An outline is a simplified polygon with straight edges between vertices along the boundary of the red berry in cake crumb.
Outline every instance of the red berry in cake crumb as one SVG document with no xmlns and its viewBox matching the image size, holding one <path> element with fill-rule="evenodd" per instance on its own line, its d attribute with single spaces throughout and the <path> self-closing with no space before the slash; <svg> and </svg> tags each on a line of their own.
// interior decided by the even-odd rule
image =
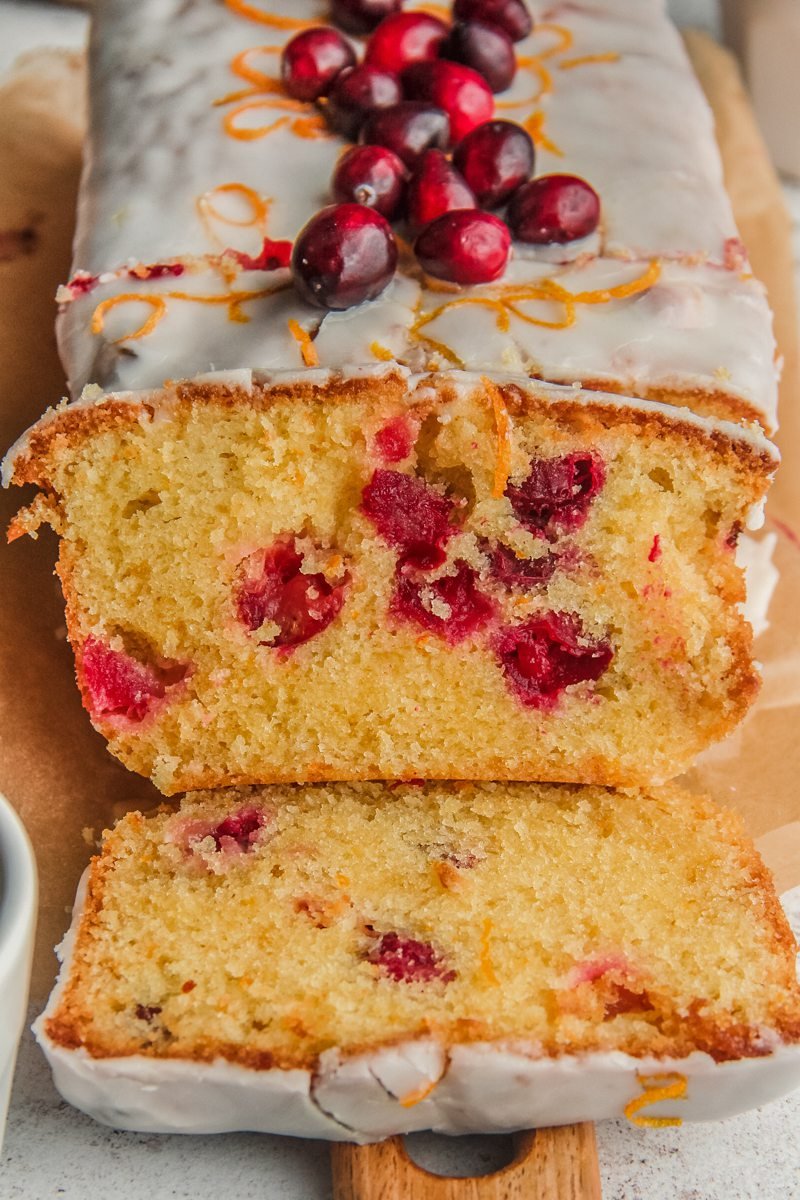
<svg viewBox="0 0 800 1200">
<path fill-rule="evenodd" d="M 531 591 L 546 585 L 552 577 L 560 561 L 560 556 L 552 552 L 548 552 L 536 558 L 520 557 L 506 544 L 482 539 L 479 547 L 489 556 L 491 576 L 499 583 L 510 590 Z"/>
<path fill-rule="evenodd" d="M 591 638 L 583 632 L 580 621 L 575 614 L 548 612 L 533 616 L 523 624 L 502 630 L 495 640 L 495 650 L 508 683 L 524 705 L 546 710 L 552 708 L 565 688 L 576 683 L 599 679 L 613 660 L 613 650 L 607 641 Z"/>
<path fill-rule="evenodd" d="M 450 123 L 446 112 L 434 105 L 416 101 L 405 101 L 390 108 L 377 110 L 369 115 L 362 126 L 360 137 L 362 143 L 383 145 L 392 150 L 408 167 L 413 168 L 422 155 L 430 148 L 447 148 L 450 136 Z"/>
<path fill-rule="evenodd" d="M 454 18 L 458 21 L 481 20 L 498 26 L 506 32 L 512 41 L 518 41 L 528 36 L 533 27 L 532 18 L 523 0 L 455 0 L 453 7 Z"/>
<path fill-rule="evenodd" d="M 517 62 L 513 42 L 506 32 L 498 26 L 481 20 L 455 24 L 442 49 L 442 56 L 471 68 L 480 74 L 494 93 L 502 92 L 510 86 L 516 74 Z"/>
<path fill-rule="evenodd" d="M 311 304 L 333 310 L 343 310 L 379 296 L 393 279 L 397 261 L 397 247 L 390 225 L 380 213 L 363 205 L 346 203 L 321 209 L 303 228 L 295 241 L 291 263 L 294 284 L 301 296 Z"/>
<path fill-rule="evenodd" d="M 505 492 L 515 514 L 525 528 L 541 536 L 554 535 L 561 531 L 578 529 L 586 519 L 589 506 L 605 483 L 605 468 L 603 462 L 592 453 L 580 452 L 560 457 L 532 460 L 529 475 L 520 485 L 508 483 Z"/>
<path fill-rule="evenodd" d="M 395 589 L 392 601 L 392 611 L 399 617 L 413 622 L 454 645 L 483 628 L 494 614 L 495 607 L 492 601 L 478 590 L 476 571 L 461 559 L 454 563 L 455 573 L 431 580 L 421 573 L 417 561 L 401 558 L 397 567 Z"/>
<path fill-rule="evenodd" d="M 414 475 L 378 468 L 362 492 L 362 512 L 372 521 L 381 537 L 391 545 L 407 551 L 418 552 L 427 568 L 440 565 L 444 558 L 441 548 L 457 530 L 451 520 L 454 510 L 453 502 L 434 489 L 423 480 Z"/>
<path fill-rule="evenodd" d="M 564 243 L 585 237 L 595 231 L 599 223 L 600 211 L 599 197 L 590 184 L 576 176 L 554 174 L 540 177 L 525 184 L 512 196 L 508 211 L 508 221 L 517 240 L 533 244 Z"/>
<path fill-rule="evenodd" d="M 159 664 L 142 662 L 125 652 L 113 649 L 91 634 L 81 647 L 79 673 L 86 707 L 92 716 L 98 718 L 121 718 L 138 723 L 159 707 L 169 689 L 181 683 L 189 673 L 189 665 L 173 662 Z"/>
<path fill-rule="evenodd" d="M 147 1005 L 137 1004 L 135 1010 L 136 1019 L 150 1023 L 156 1016 L 162 1012 L 162 1007 L 155 1005 Z"/>
<path fill-rule="evenodd" d="M 332 189 L 335 200 L 339 203 L 357 203 L 373 209 L 390 221 L 398 216 L 403 205 L 407 174 L 407 169 L 401 160 L 388 148 L 375 145 L 352 146 L 339 160 L 332 179 Z"/>
<path fill-rule="evenodd" d="M 431 944 L 393 932 L 387 932 L 381 936 L 379 942 L 367 955 L 367 960 L 376 965 L 390 978 L 396 982 L 409 983 L 427 983 L 437 980 L 447 983 L 453 981 L 457 975 L 456 970 L 448 969 L 441 956 Z"/>
<path fill-rule="evenodd" d="M 351 140 L 356 140 L 361 126 L 368 113 L 376 109 L 387 108 L 402 101 L 403 93 L 398 76 L 368 64 L 361 64 L 342 71 L 335 80 L 328 95 L 325 110 L 326 119 L 333 129 Z"/>
<path fill-rule="evenodd" d="M 490 208 L 501 205 L 530 178 L 534 168 L 535 154 L 533 142 L 526 130 L 516 123 L 503 120 L 494 120 L 485 123 L 474 130 L 457 145 L 453 157 L 453 162 L 468 183 L 481 207 Z"/>
<path fill-rule="evenodd" d="M 327 92 L 337 75 L 344 69 L 355 65 L 356 57 L 353 48 L 339 32 L 328 26 L 320 26 L 303 31 L 291 39 L 284 47 L 281 58 L 281 69 L 282 81 L 289 95 L 298 100 L 309 102 L 316 100 Z"/>
<path fill-rule="evenodd" d="M 477 207 L 475 198 L 462 176 L 451 164 L 442 150 L 432 149 L 425 152 L 414 171 L 408 186 L 406 202 L 406 214 L 411 231 L 417 232 L 445 213 L 455 210 L 472 209 Z"/>
<path fill-rule="evenodd" d="M 498 218 L 485 212 L 463 210 L 445 214 L 430 224 L 418 237 L 414 247 L 417 258 L 425 271 L 434 277 L 464 285 L 470 285 L 491 282 L 503 274 L 510 256 L 511 238 L 507 226 Z"/>
<path fill-rule="evenodd" d="M 208 833 L 215 841 L 217 850 L 238 850 L 246 853 L 258 841 L 267 821 L 263 811 L 254 807 L 245 807 L 228 816 Z"/>
<path fill-rule="evenodd" d="M 403 0 L 331 0 L 331 15 L 334 22 L 349 33 L 358 34 L 368 33 L 389 16 L 400 11 Z"/>
<path fill-rule="evenodd" d="M 301 569 L 305 556 L 297 549 L 295 538 L 289 535 L 280 539 L 267 549 L 252 554 L 240 564 L 234 587 L 234 599 L 239 620 L 251 633 L 265 632 L 257 640 L 260 645 L 276 648 L 290 648 L 306 642 L 329 626 L 341 610 L 349 577 L 344 572 L 339 583 L 331 584 L 322 572 L 304 573 Z"/>
<path fill-rule="evenodd" d="M 450 135 L 452 143 L 456 143 L 478 126 L 491 119 L 494 112 L 494 99 L 490 88 L 484 78 L 471 68 L 454 62 L 440 60 L 420 63 L 410 67 L 403 74 L 403 84 L 406 94 L 410 99 L 432 103 L 446 112 L 450 121 Z"/>
<path fill-rule="evenodd" d="M 415 444 L 419 430 L 418 422 L 402 415 L 388 421 L 374 436 L 374 454 L 385 463 L 397 463 L 406 459 L 410 456 Z"/>
<path fill-rule="evenodd" d="M 374 31 L 366 47 L 365 61 L 398 74 L 411 64 L 435 59 L 448 32 L 447 24 L 435 17 L 421 12 L 400 12 L 387 17 Z"/>
</svg>

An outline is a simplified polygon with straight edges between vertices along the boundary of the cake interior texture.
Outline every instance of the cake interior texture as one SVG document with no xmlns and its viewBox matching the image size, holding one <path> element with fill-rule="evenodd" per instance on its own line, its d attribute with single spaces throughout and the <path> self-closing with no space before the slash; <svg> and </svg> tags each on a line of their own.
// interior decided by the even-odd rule
<svg viewBox="0 0 800 1200">
<path fill-rule="evenodd" d="M 18 520 L 29 527 L 44 515 L 61 533 L 60 572 L 84 703 L 115 754 L 168 794 L 197 787 L 298 780 L 397 778 L 536 779 L 635 786 L 672 777 L 740 720 L 758 689 L 749 627 L 736 606 L 745 595 L 733 548 L 749 509 L 761 499 L 774 464 L 754 443 L 654 408 L 545 388 L 438 382 L 415 387 L 390 378 L 252 388 L 193 385 L 160 396 L 66 409 L 36 434 L 15 478 L 39 482 L 48 500 Z"/>
<path fill-rule="evenodd" d="M 129 814 L 106 836 L 101 854 L 94 859 L 68 976 L 44 1027 L 52 1042 L 100 1058 L 132 1055 L 209 1061 L 219 1057 L 256 1069 L 313 1067 L 322 1052 L 336 1046 L 344 1055 L 431 1034 L 446 1044 L 513 1041 L 535 1057 L 619 1049 L 633 1055 L 683 1056 L 699 1048 L 720 1061 L 767 1054 L 777 1041 L 800 1041 L 800 994 L 795 976 L 794 943 L 768 875 L 734 816 L 673 789 L 647 794 L 562 785 L 432 784 L 346 784 L 232 789 L 188 795 L 177 812 L 164 806 L 156 815 Z"/>
</svg>

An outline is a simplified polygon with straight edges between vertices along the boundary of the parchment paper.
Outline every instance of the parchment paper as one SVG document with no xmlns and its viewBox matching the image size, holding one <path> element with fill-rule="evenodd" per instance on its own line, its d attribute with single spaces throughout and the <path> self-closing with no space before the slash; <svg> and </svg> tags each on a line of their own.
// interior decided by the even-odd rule
<svg viewBox="0 0 800 1200">
<path fill-rule="evenodd" d="M 780 531 L 777 560 L 782 577 L 770 614 L 772 626 L 757 644 L 766 679 L 762 699 L 743 730 L 693 772 L 690 782 L 743 813 L 754 836 L 777 830 L 764 846 L 778 870 L 781 889 L 800 882 L 800 804 L 794 779 L 800 772 L 800 638 L 795 611 L 800 600 L 800 543 L 789 531 L 800 528 L 800 428 L 796 318 L 793 299 L 788 217 L 731 60 L 712 43 L 697 36 L 690 39 L 692 54 L 716 110 L 729 183 L 742 232 L 750 248 L 755 270 L 769 287 L 785 362 L 781 443 L 786 462 L 770 503 L 770 527 Z M 41 910 L 31 998 L 39 1002 L 50 990 L 56 966 L 52 948 L 62 935 L 79 875 L 102 829 L 131 806 L 152 807 L 160 799 L 150 784 L 127 772 L 108 754 L 81 707 L 63 622 L 63 607 L 53 571 L 55 539 L 47 530 L 36 543 L 25 538 L 0 548 L 0 786 L 19 810 L 36 846 L 41 878 Z M 65 391 L 52 329 L 56 286 L 68 277 L 71 233 L 84 124 L 83 65 L 78 57 L 44 53 L 25 59 L 0 92 L 0 448 L 4 449 Z M 0 522 L 2 529 L 25 498 L 19 488 L 0 495 Z"/>
</svg>

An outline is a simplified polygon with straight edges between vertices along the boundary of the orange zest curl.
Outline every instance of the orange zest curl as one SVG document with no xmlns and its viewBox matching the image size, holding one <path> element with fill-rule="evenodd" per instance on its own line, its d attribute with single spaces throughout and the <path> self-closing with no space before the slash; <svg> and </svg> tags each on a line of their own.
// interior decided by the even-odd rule
<svg viewBox="0 0 800 1200">
<path fill-rule="evenodd" d="M 630 1101 L 624 1108 L 624 1115 L 631 1124 L 641 1128 L 661 1128 L 681 1126 L 683 1120 L 679 1117 L 654 1117 L 638 1115 L 641 1109 L 668 1099 L 686 1100 L 688 1083 L 684 1074 L 673 1072 L 668 1074 L 645 1076 L 637 1073 L 637 1079 L 644 1092 Z"/>
<path fill-rule="evenodd" d="M 299 345 L 304 364 L 309 367 L 315 367 L 319 365 L 319 356 L 309 333 L 294 319 L 289 319 L 288 324 L 289 331 Z"/>
<path fill-rule="evenodd" d="M 523 107 L 528 107 L 538 103 L 541 98 L 553 90 L 553 83 L 551 75 L 538 56 L 519 56 L 518 63 L 520 67 L 531 72 L 538 79 L 539 89 L 536 93 L 519 100 L 499 100 L 494 103 L 497 110 L 505 110 Z"/>
<path fill-rule="evenodd" d="M 624 284 L 616 285 L 611 288 L 572 294 L 572 299 L 575 303 L 592 304 L 605 303 L 613 299 L 624 299 L 647 290 L 657 282 L 661 274 L 661 262 L 656 259 L 651 261 L 646 271 L 640 276 Z"/>
<path fill-rule="evenodd" d="M 433 1080 L 422 1084 L 417 1088 L 408 1093 L 399 1099 L 399 1104 L 405 1108 L 411 1108 L 418 1104 L 430 1095 L 438 1084 L 439 1080 Z"/>
<path fill-rule="evenodd" d="M 545 115 L 543 111 L 537 110 L 522 123 L 524 127 L 530 135 L 536 147 L 548 151 L 558 157 L 563 157 L 563 150 L 545 133 Z"/>
<path fill-rule="evenodd" d="M 282 48 L 278 46 L 260 45 L 248 47 L 235 56 L 230 63 L 230 70 L 240 78 L 255 85 L 261 90 L 283 92 L 283 84 L 279 78 L 268 75 L 262 70 L 251 66 L 249 60 L 253 54 L 280 54 Z"/>
<path fill-rule="evenodd" d="M 225 4 L 230 10 L 243 17 L 274 29 L 285 30 L 301 30 L 313 27 L 320 22 L 317 21 L 267 13 L 256 5 L 251 4 L 244 0 L 225 0 Z"/>
<path fill-rule="evenodd" d="M 370 346 L 370 350 L 374 357 L 380 361 L 388 362 L 394 360 L 394 355 L 392 351 L 376 341 L 373 341 Z"/>
<path fill-rule="evenodd" d="M 534 34 L 538 36 L 544 33 L 553 35 L 556 39 L 553 45 L 539 53 L 538 57 L 543 60 L 565 53 L 573 45 L 573 34 L 567 27 L 553 23 L 542 22 L 535 25 Z"/>
<path fill-rule="evenodd" d="M 226 225 L 242 228 L 255 227 L 262 236 L 266 234 L 268 215 L 272 201 L 247 185 L 237 182 L 231 182 L 211 188 L 196 199 L 196 208 L 199 216 L 210 237 L 219 245 L 224 244 L 213 232 L 210 226 L 212 220 L 218 221 Z M 223 195 L 237 195 L 246 201 L 250 208 L 250 215 L 240 219 L 224 215 L 215 205 L 214 198 Z"/>
<path fill-rule="evenodd" d="M 98 304 L 93 313 L 90 327 L 93 334 L 97 335 L 103 332 L 107 314 L 121 304 L 132 302 L 147 304 L 153 310 L 141 325 L 132 332 L 114 340 L 112 344 L 116 345 L 124 341 L 140 339 L 152 333 L 165 315 L 167 307 L 166 298 L 162 295 L 151 295 L 132 293 L 122 293 L 105 300 Z"/>
<path fill-rule="evenodd" d="M 511 418 L 499 387 L 487 378 L 483 378 L 483 382 L 491 398 L 497 437 L 497 449 L 492 494 L 493 498 L 500 498 L 504 494 L 510 473 L 511 463 L 512 442 L 511 438 L 512 428 Z"/>
<path fill-rule="evenodd" d="M 617 52 L 611 51 L 609 52 L 590 54 L 562 60 L 558 65 L 560 70 L 568 70 L 591 64 L 614 63 L 620 61 L 621 55 Z"/>
</svg>

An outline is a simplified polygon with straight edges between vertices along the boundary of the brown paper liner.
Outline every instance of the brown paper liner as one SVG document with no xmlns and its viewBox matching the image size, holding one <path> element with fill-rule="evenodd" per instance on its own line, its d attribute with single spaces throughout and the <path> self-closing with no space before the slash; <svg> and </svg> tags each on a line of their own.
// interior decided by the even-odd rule
<svg viewBox="0 0 800 1200">
<path fill-rule="evenodd" d="M 62 601 L 53 573 L 54 537 L 47 531 L 36 543 L 25 538 L 0 547 L 0 788 L 18 808 L 36 847 L 41 880 L 41 905 L 32 995 L 37 1002 L 48 993 L 57 966 L 51 949 L 61 936 L 79 876 L 102 829 L 131 806 L 152 807 L 160 798 L 152 787 L 113 761 L 82 709 L 65 634 Z M 67 277 L 83 128 L 83 65 L 79 57 L 48 52 L 28 57 L 0 91 L 0 444 L 6 447 L 65 391 L 53 333 L 55 287 Z M 771 500 L 771 527 L 800 528 L 800 415 L 794 409 L 798 364 L 788 220 L 776 180 L 759 137 L 732 60 L 709 40 L 692 34 L 689 43 L 693 59 L 714 106 L 733 204 L 756 271 L 770 289 L 784 359 L 782 448 L 787 462 Z M 800 801 L 795 781 L 800 765 L 796 733 L 800 711 L 800 646 L 793 604 L 800 593 L 800 544 L 782 533 L 777 557 L 782 579 L 770 615 L 772 626 L 757 646 L 766 671 L 764 694 L 753 716 L 726 747 L 713 753 L 689 782 L 743 813 L 754 836 L 800 819 Z M 783 887 L 800 882 L 800 824 L 764 842 Z M 4 529 L 23 498 L 17 488 L 0 496 L 0 522 Z"/>
</svg>

